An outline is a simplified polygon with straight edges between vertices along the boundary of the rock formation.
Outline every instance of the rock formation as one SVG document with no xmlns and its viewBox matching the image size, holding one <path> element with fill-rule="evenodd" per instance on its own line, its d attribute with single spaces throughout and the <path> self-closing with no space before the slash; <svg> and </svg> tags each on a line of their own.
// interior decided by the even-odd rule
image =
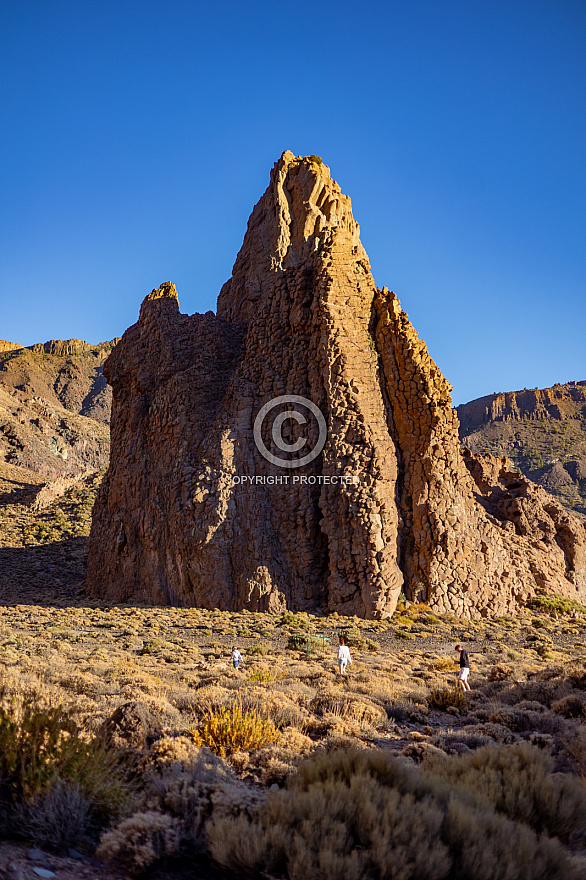
<svg viewBox="0 0 586 880">
<path fill-rule="evenodd" d="M 480 398 L 458 407 L 458 415 L 463 431 L 476 430 L 482 425 L 496 420 L 504 422 L 526 419 L 533 421 L 541 421 L 550 419 L 559 420 L 583 416 L 586 405 L 586 380 L 563 384 L 559 383 L 547 389 L 525 389 L 521 391 L 498 393 Z"/>
<path fill-rule="evenodd" d="M 87 576 L 89 592 L 109 599 L 274 611 L 286 608 L 381 617 L 392 614 L 402 588 L 409 598 L 427 600 L 434 609 L 474 616 L 512 612 L 538 590 L 549 589 L 577 599 L 586 592 L 586 529 L 541 490 L 511 471 L 507 461 L 461 453 L 449 386 L 392 293 L 376 289 L 349 201 L 317 157 L 297 158 L 287 151 L 273 169 L 268 189 L 254 209 L 232 276 L 219 293 L 217 314 L 182 316 L 173 284 L 165 283 L 144 300 L 138 323 L 129 328 L 104 365 L 104 373 L 113 390 L 110 467 L 94 508 Z"/>
<path fill-rule="evenodd" d="M 543 487 L 568 509 L 582 518 L 586 518 L 586 380 L 555 385 L 545 389 L 530 389 L 491 395 L 457 407 L 461 439 L 472 452 L 479 453 L 489 452 L 499 456 L 506 455 L 523 474 Z"/>
<path fill-rule="evenodd" d="M 31 470 L 48 478 L 57 478 L 82 474 L 87 470 L 105 467 L 108 463 L 111 392 L 102 373 L 103 364 L 117 340 L 92 347 L 81 340 L 52 340 L 26 348 L 4 342 L 0 344 L 0 461 Z"/>
</svg>

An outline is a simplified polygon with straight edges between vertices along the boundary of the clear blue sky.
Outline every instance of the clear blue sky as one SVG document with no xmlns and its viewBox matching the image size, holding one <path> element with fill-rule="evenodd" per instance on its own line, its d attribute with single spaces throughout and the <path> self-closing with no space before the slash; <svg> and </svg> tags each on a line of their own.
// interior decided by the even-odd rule
<svg viewBox="0 0 586 880">
<path fill-rule="evenodd" d="M 454 386 L 455 404 L 489 393 L 586 378 L 584 331 L 586 320 L 586 2 L 580 0 L 400 0 L 275 3 L 175 0 L 0 0 L 1 87 L 0 337 L 26 345 L 52 338 L 79 337 L 94 343 L 120 334 L 136 319 L 143 296 L 166 279 L 177 283 L 182 312 L 214 310 L 219 287 L 229 276 L 253 206 L 267 186 L 270 169 L 283 150 L 322 156 L 353 205 L 377 284 L 394 288 L 435 360 Z"/>
</svg>

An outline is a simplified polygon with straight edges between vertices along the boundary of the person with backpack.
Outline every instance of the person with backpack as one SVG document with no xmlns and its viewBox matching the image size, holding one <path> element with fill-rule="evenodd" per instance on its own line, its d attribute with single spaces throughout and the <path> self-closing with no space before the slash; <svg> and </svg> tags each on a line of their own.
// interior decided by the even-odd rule
<svg viewBox="0 0 586 880">
<path fill-rule="evenodd" d="M 454 662 L 459 663 L 460 669 L 458 676 L 458 682 L 463 692 L 470 691 L 470 687 L 468 683 L 468 678 L 470 671 L 470 664 L 468 654 L 466 650 L 459 644 L 455 646 L 455 651 L 460 653 L 459 659 Z"/>
</svg>

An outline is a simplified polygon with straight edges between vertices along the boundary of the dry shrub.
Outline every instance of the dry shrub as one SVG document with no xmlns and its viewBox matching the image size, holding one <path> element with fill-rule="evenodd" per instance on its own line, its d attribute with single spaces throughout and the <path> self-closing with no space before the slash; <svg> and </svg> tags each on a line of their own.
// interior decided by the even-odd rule
<svg viewBox="0 0 586 880">
<path fill-rule="evenodd" d="M 429 712 L 428 707 L 411 699 L 406 699 L 393 702 L 385 707 L 388 718 L 400 723 L 411 721 L 415 723 L 425 723 L 425 715 Z"/>
<path fill-rule="evenodd" d="M 141 772 L 161 771 L 172 764 L 179 764 L 186 766 L 192 764 L 198 755 L 201 744 L 197 737 L 191 736 L 168 736 L 160 738 L 153 743 L 148 753 L 139 763 L 139 768 Z"/>
<path fill-rule="evenodd" d="M 466 731 L 466 735 L 475 736 L 486 737 L 495 742 L 501 744 L 511 744 L 515 742 L 517 738 L 513 732 L 507 727 L 498 723 L 486 722 L 467 726 Z"/>
<path fill-rule="evenodd" d="M 565 841 L 586 826 L 586 792 L 578 779 L 568 775 L 552 775 L 553 759 L 542 751 L 536 749 L 524 742 L 507 747 L 488 746 L 458 759 L 429 762 L 427 769 L 433 776 L 446 782 L 452 787 L 471 792 L 493 805 L 496 810 L 513 820 L 525 823 L 539 833 L 544 832 Z"/>
<path fill-rule="evenodd" d="M 564 732 L 566 724 L 562 719 L 551 712 L 546 710 L 542 707 L 538 710 L 526 710 L 518 708 L 514 709 L 505 707 L 501 707 L 493 712 L 489 718 L 490 722 L 502 725 L 517 733 L 528 733 L 537 732 L 552 735 L 559 735 Z"/>
<path fill-rule="evenodd" d="M 56 780 L 48 791 L 40 795 L 31 803 L 20 803 L 13 809 L 12 822 L 15 829 L 26 829 L 26 836 L 34 841 L 36 845 L 60 852 L 66 851 L 70 847 L 79 844 L 89 830 L 92 818 L 93 806 L 81 787 L 73 783 Z"/>
<path fill-rule="evenodd" d="M 459 687 L 453 688 L 444 688 L 432 690 L 428 698 L 428 703 L 431 709 L 441 711 L 445 711 L 450 707 L 454 707 L 461 711 L 466 705 L 466 699 L 464 694 Z"/>
<path fill-rule="evenodd" d="M 368 697 L 375 702 L 384 705 L 390 701 L 396 699 L 397 693 L 395 682 L 390 678 L 389 674 L 381 670 L 366 668 L 349 678 L 345 684 L 346 689 L 354 693 L 363 695 Z"/>
<path fill-rule="evenodd" d="M 126 790 L 117 763 L 116 755 L 101 738 L 87 738 L 74 719 L 71 709 L 58 704 L 50 705 L 34 691 L 10 697 L 4 690 L 0 695 L 0 753 L 0 799 L 13 804 L 24 802 L 31 803 L 38 797 L 47 793 L 56 781 L 68 782 L 80 787 L 92 804 L 94 811 L 101 813 L 118 809 L 126 798 Z"/>
<path fill-rule="evenodd" d="M 569 675 L 569 681 L 572 686 L 578 689 L 582 690 L 586 690 L 586 667 L 583 661 L 581 667 L 576 670 Z"/>
<path fill-rule="evenodd" d="M 238 702 L 246 712 L 255 712 L 263 720 L 271 721 L 277 728 L 282 729 L 286 727 L 295 727 L 302 731 L 306 731 L 309 721 L 308 715 L 283 694 L 273 690 L 269 691 L 256 689 L 246 690 L 240 692 Z"/>
<path fill-rule="evenodd" d="M 258 643 L 251 646 L 246 649 L 247 656 L 254 656 L 256 655 L 265 656 L 268 654 L 273 653 L 271 647 L 266 644 L 262 643 Z"/>
<path fill-rule="evenodd" d="M 187 855 L 193 855 L 206 849 L 204 830 L 205 822 L 214 815 L 237 817 L 241 811 L 252 813 L 257 807 L 261 795 L 240 782 L 223 762 L 204 747 L 189 764 L 176 763 L 146 775 L 145 787 L 138 800 L 136 813 L 103 836 L 97 853 L 99 857 L 119 862 L 129 871 L 139 873 L 156 861 L 175 854 L 179 850 Z"/>
<path fill-rule="evenodd" d="M 308 756 L 315 746 L 314 742 L 308 737 L 295 728 L 291 727 L 284 730 L 277 741 L 259 750 L 247 764 L 248 768 L 252 764 L 260 769 L 261 780 L 266 784 L 281 783 L 287 778 L 295 768 L 300 759 Z"/>
<path fill-rule="evenodd" d="M 214 711 L 226 705 L 233 697 L 232 692 L 227 688 L 218 686 L 214 684 L 206 685 L 198 690 L 194 699 L 191 705 L 191 709 L 194 714 L 201 715 Z"/>
<path fill-rule="evenodd" d="M 586 700 L 583 696 L 573 695 L 568 695 L 553 703 L 551 708 L 554 712 L 567 718 L 580 718 L 586 716 Z"/>
<path fill-rule="evenodd" d="M 270 792 L 265 805 L 250 819 L 215 816 L 206 827 L 212 855 L 223 866 L 250 876 L 265 874 L 299 880 L 342 877 L 346 880 L 446 880 L 455 876 L 462 880 L 566 880 L 578 878 L 562 845 L 494 811 L 490 802 L 476 798 L 471 792 L 454 793 L 446 783 L 382 752 L 325 752 L 301 764 L 287 791 Z"/>
<path fill-rule="evenodd" d="M 62 706 L 40 705 L 37 694 L 31 693 L 10 699 L 4 691 L 0 696 L 4 703 L 0 707 L 0 796 L 12 802 L 31 801 L 39 794 L 49 789 L 58 772 L 68 776 L 74 773 L 77 766 L 86 762 L 88 758 L 88 745 L 82 738 L 70 710 Z"/>
<path fill-rule="evenodd" d="M 458 876 L 467 880 L 501 880 L 506 877 L 520 880 L 578 880 L 578 872 L 573 870 L 571 861 L 559 842 L 545 837 L 539 837 L 528 827 L 488 811 L 471 808 L 468 803 L 452 798 L 449 803 L 446 819 L 446 837 L 459 868 Z"/>
<path fill-rule="evenodd" d="M 350 693 L 337 691 L 326 691 L 317 693 L 310 705 L 310 709 L 317 714 L 322 716 L 331 715 L 341 719 L 370 725 L 386 721 L 386 712 L 381 706 L 361 697 L 357 697 Z"/>
<path fill-rule="evenodd" d="M 473 751 L 484 746 L 489 745 L 492 741 L 490 737 L 485 734 L 465 730 L 459 732 L 439 734 L 432 739 L 433 744 L 448 752 L 452 752 L 462 753 L 468 751 Z"/>
<path fill-rule="evenodd" d="M 439 657 L 432 659 L 429 664 L 429 668 L 438 671 L 449 671 L 453 672 L 455 669 L 455 664 L 454 660 L 450 657 L 444 655 Z"/>
<path fill-rule="evenodd" d="M 204 742 L 217 754 L 223 757 L 239 750 L 253 751 L 275 740 L 278 736 L 278 732 L 274 724 L 268 720 L 263 720 L 255 711 L 246 711 L 238 702 L 229 707 L 222 707 L 205 715 L 199 727 L 199 732 Z"/>
<path fill-rule="evenodd" d="M 488 673 L 487 678 L 488 682 L 498 682 L 508 680 L 512 675 L 513 671 L 512 667 L 502 664 L 497 664 L 492 666 Z"/>
<path fill-rule="evenodd" d="M 435 804 L 417 804 L 413 797 L 379 785 L 367 776 L 356 775 L 348 783 L 332 779 L 303 787 L 297 786 L 290 792 L 276 792 L 269 795 L 266 809 L 253 826 L 244 816 L 237 819 L 215 818 L 208 827 L 208 836 L 213 856 L 221 865 L 257 876 L 262 872 L 298 880 L 312 876 L 318 878 L 342 877 L 346 880 L 392 875 L 396 879 L 439 880 L 447 876 L 451 863 L 448 850 L 438 837 L 444 816 Z M 390 863 L 394 874 L 388 874 Z"/>
<path fill-rule="evenodd" d="M 154 811 L 137 813 L 122 822 L 114 829 L 104 834 L 97 850 L 98 857 L 107 861 L 116 861 L 131 873 L 139 874 L 156 861 L 177 851 L 180 837 L 178 821 L 171 816 Z"/>
<path fill-rule="evenodd" d="M 494 696 L 500 703 L 508 705 L 515 706 L 524 701 L 530 701 L 539 703 L 547 708 L 551 707 L 552 703 L 567 695 L 569 690 L 567 682 L 555 677 L 551 680 L 541 680 L 535 678 L 526 682 L 517 683 L 513 685 L 509 682 L 496 682 L 482 689 L 485 696 L 490 697 Z"/>
<path fill-rule="evenodd" d="M 89 736 L 78 726 L 70 709 L 59 704 L 51 704 L 47 697 L 34 691 L 11 695 L 4 689 L 0 709 L 0 812 L 2 816 L 2 831 L 31 838 L 55 849 L 62 849 L 83 836 L 88 828 L 99 829 L 120 813 L 130 795 L 126 772 L 117 755 L 102 738 Z"/>
<path fill-rule="evenodd" d="M 586 728 L 583 724 L 578 729 L 573 731 L 567 738 L 564 744 L 563 753 L 575 770 L 581 775 L 583 782 L 586 781 Z"/>
</svg>

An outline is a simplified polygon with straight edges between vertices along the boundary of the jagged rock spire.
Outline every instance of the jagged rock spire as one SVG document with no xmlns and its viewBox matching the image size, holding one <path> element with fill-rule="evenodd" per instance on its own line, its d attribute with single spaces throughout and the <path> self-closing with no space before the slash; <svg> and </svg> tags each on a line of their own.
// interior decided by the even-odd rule
<svg viewBox="0 0 586 880">
<path fill-rule="evenodd" d="M 509 612 L 546 584 L 574 598 L 584 593 L 586 533 L 583 526 L 508 467 L 508 463 L 461 455 L 449 386 L 392 293 L 376 289 L 349 201 L 318 157 L 296 157 L 287 150 L 273 168 L 268 188 L 254 209 L 231 277 L 220 292 L 217 315 L 180 315 L 174 286 L 167 282 L 145 298 L 138 323 L 129 329 L 106 363 L 105 374 L 114 389 L 111 466 L 93 513 L 87 584 L 93 593 L 111 598 L 275 611 L 286 607 L 376 617 L 391 615 L 403 586 L 410 598 L 425 598 L 434 608 L 472 615 Z"/>
</svg>

